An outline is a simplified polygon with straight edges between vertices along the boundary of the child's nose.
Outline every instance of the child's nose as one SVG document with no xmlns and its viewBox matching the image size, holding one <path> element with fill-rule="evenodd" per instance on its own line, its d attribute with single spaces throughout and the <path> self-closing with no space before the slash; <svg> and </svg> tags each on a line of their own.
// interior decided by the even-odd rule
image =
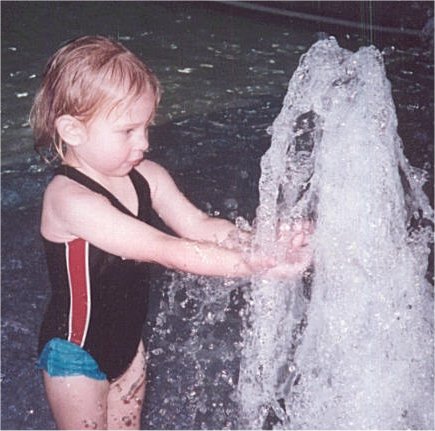
<svg viewBox="0 0 435 431">
<path fill-rule="evenodd" d="M 138 134 L 135 140 L 134 145 L 135 148 L 141 150 L 141 151 L 145 151 L 149 148 L 148 134 L 147 132 L 143 132 L 139 134 Z"/>
</svg>

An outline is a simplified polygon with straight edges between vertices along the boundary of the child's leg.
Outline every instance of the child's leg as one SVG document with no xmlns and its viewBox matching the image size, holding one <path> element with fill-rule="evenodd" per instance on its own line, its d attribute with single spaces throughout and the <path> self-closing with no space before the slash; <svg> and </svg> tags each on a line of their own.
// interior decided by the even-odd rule
<svg viewBox="0 0 435 431">
<path fill-rule="evenodd" d="M 51 377 L 44 370 L 43 374 L 45 387 L 49 403 L 56 422 L 59 429 L 107 429 L 107 396 L 109 389 L 109 382 L 106 380 L 97 380 L 83 376 Z"/>
<path fill-rule="evenodd" d="M 141 413 L 145 393 L 146 375 L 146 360 L 144 347 L 142 341 L 139 346 L 138 351 L 132 363 L 125 373 L 116 380 L 110 383 L 110 387 L 108 397 L 108 429 L 140 429 Z"/>
</svg>

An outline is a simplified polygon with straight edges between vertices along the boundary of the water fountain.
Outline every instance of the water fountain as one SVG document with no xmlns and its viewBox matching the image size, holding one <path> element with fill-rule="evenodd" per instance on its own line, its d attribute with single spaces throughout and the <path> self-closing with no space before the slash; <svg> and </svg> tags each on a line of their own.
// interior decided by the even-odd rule
<svg viewBox="0 0 435 431">
<path fill-rule="evenodd" d="M 237 392 L 241 410 L 240 428 L 258 428 L 269 426 L 285 429 L 410 429 L 433 428 L 433 289 L 426 276 L 432 229 L 433 211 L 422 189 L 425 178 L 424 172 L 411 167 L 404 155 L 401 140 L 397 133 L 397 119 L 381 53 L 373 47 L 365 47 L 354 53 L 340 48 L 334 38 L 327 38 L 314 44 L 304 56 L 290 81 L 281 111 L 271 127 L 272 145 L 262 160 L 262 175 L 260 181 L 260 204 L 257 211 L 255 243 L 267 253 L 277 253 L 274 242 L 279 224 L 308 218 L 315 221 L 313 269 L 298 280 L 276 282 L 259 277 L 252 280 L 248 319 L 245 326 L 242 356 Z"/>
</svg>

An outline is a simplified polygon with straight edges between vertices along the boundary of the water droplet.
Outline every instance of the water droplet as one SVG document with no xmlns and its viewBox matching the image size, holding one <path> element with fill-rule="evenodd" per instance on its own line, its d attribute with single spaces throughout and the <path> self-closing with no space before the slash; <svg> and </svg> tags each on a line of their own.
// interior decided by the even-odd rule
<svg viewBox="0 0 435 431">
<path fill-rule="evenodd" d="M 131 417 L 127 416 L 125 416 L 122 418 L 122 422 L 127 426 L 131 426 L 132 425 L 132 421 Z"/>
<path fill-rule="evenodd" d="M 83 424 L 86 429 L 93 429 L 93 430 L 97 429 L 98 424 L 97 423 L 97 422 L 90 420 L 85 420 L 87 419 L 83 420 Z"/>
<path fill-rule="evenodd" d="M 189 74 L 193 72 L 195 70 L 192 68 L 186 67 L 188 68 L 178 69 L 177 70 L 178 72 L 184 74 Z"/>
</svg>

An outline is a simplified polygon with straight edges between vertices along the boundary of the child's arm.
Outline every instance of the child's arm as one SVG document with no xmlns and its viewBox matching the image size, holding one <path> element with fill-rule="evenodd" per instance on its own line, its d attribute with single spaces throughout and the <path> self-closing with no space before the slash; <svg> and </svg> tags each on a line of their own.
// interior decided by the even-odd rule
<svg viewBox="0 0 435 431">
<path fill-rule="evenodd" d="M 150 185 L 153 207 L 168 227 L 169 226 L 178 236 L 194 240 L 221 243 L 227 239 L 231 232 L 234 232 L 236 228 L 234 224 L 227 220 L 216 217 L 212 217 L 203 212 L 193 205 L 180 191 L 171 177 L 165 169 L 152 161 L 144 160 L 137 169 L 148 181 Z"/>
<path fill-rule="evenodd" d="M 228 220 L 209 216 L 197 208 L 182 194 L 169 174 L 163 167 L 149 160 L 144 160 L 138 169 L 150 184 L 153 207 L 166 224 L 182 237 L 202 241 L 208 241 L 223 245 L 229 248 L 240 247 L 240 240 L 244 243 L 250 243 L 251 238 L 249 233 L 237 231 L 236 226 Z M 286 261 L 291 262 L 293 252 L 299 253 L 300 249 L 308 245 L 308 238 L 312 231 L 311 223 L 302 221 L 299 225 L 291 226 L 283 223 L 279 228 L 279 232 L 276 241 L 287 245 L 289 255 Z"/>
<path fill-rule="evenodd" d="M 147 178 L 150 185 L 153 204 L 154 208 L 166 224 L 170 227 L 179 235 L 186 238 L 202 241 L 210 241 L 231 249 L 250 249 L 252 237 L 249 233 L 237 230 L 235 225 L 229 221 L 216 217 L 209 216 L 190 203 L 178 188 L 169 174 L 163 167 L 151 161 L 146 160 L 141 163 L 138 170 Z M 285 250 L 285 257 L 281 256 L 278 268 L 274 268 L 273 274 L 285 277 L 291 277 L 304 271 L 309 265 L 311 261 L 311 250 L 307 247 L 309 238 L 312 232 L 312 225 L 308 222 L 302 222 L 298 225 L 290 226 L 285 224 L 281 224 L 276 240 L 278 245 Z M 265 262 L 272 262 L 271 256 L 250 253 L 250 263 L 253 268 L 259 266 L 260 270 L 265 270 Z"/>
<path fill-rule="evenodd" d="M 70 241 L 76 238 L 83 238 L 97 247 L 115 255 L 140 261 L 154 262 L 170 268 L 203 275 L 222 276 L 247 276 L 255 272 L 260 272 L 275 264 L 269 259 L 262 259 L 250 265 L 240 252 L 223 248 L 212 242 L 204 242 L 170 236 L 134 218 L 124 214 L 113 207 L 106 198 L 90 191 L 73 182 L 63 178 L 54 185 L 50 185 L 45 195 L 41 231 L 47 239 L 58 242 Z"/>
</svg>

